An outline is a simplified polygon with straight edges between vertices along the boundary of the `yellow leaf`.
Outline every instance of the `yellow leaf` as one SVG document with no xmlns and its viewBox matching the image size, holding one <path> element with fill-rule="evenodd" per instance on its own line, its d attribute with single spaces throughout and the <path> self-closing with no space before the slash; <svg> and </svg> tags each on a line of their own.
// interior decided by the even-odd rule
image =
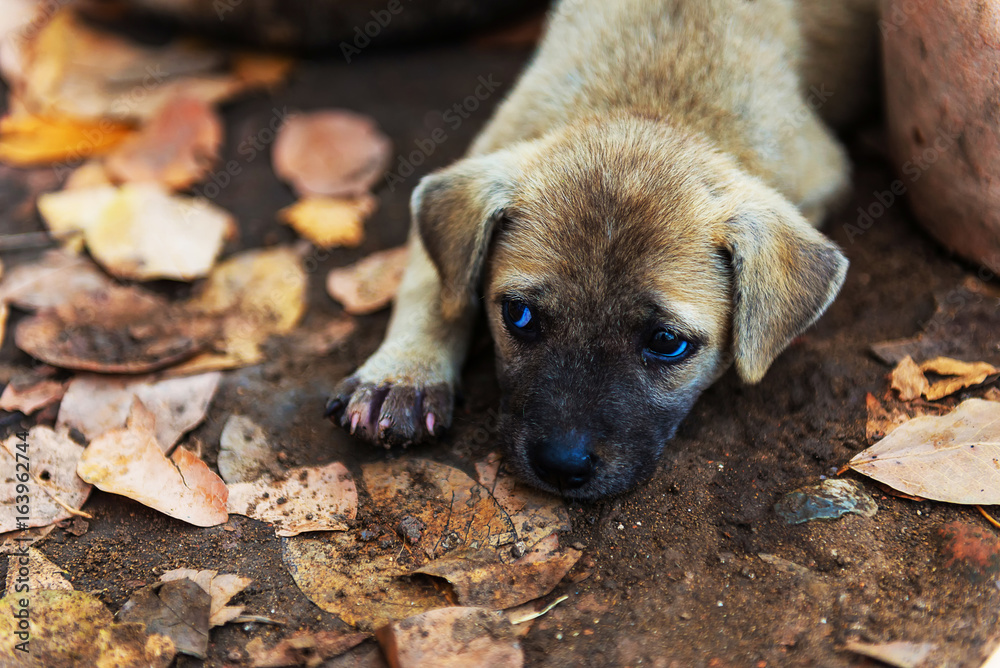
<svg viewBox="0 0 1000 668">
<path fill-rule="evenodd" d="M 125 139 L 132 135 L 134 131 L 130 125 L 109 120 L 88 121 L 55 116 L 15 115 L 0 119 L 0 162 L 16 166 L 31 166 L 63 161 L 74 161 L 106 153 Z"/>
<path fill-rule="evenodd" d="M 357 247 L 364 239 L 364 221 L 377 209 L 377 200 L 368 194 L 356 198 L 307 197 L 280 211 L 279 218 L 315 245 L 322 248 L 342 247 Z"/>
</svg>

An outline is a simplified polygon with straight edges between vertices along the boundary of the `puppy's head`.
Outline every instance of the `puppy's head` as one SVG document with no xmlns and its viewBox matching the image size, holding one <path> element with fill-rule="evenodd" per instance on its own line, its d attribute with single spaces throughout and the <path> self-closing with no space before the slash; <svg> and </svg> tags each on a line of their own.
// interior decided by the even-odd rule
<svg viewBox="0 0 1000 668">
<path fill-rule="evenodd" d="M 458 314 L 481 294 L 496 345 L 499 380 L 503 393 L 501 433 L 515 467 L 526 480 L 544 489 L 583 499 L 621 492 L 650 475 L 663 448 L 702 391 L 732 363 L 745 381 L 758 382 L 777 355 L 827 308 L 843 281 L 848 263 L 835 245 L 813 229 L 787 200 L 698 139 L 652 121 L 625 118 L 599 123 L 584 123 L 554 135 L 493 154 L 468 158 L 423 180 L 413 198 L 415 223 L 442 280 L 442 314 Z"/>
</svg>

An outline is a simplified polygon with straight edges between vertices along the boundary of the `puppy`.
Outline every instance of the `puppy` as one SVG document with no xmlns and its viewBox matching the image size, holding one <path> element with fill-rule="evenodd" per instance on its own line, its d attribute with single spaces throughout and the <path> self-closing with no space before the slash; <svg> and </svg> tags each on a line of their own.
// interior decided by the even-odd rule
<svg viewBox="0 0 1000 668">
<path fill-rule="evenodd" d="M 591 498 L 622 492 L 652 474 L 660 453 L 696 400 L 731 364 L 745 382 L 756 383 L 791 340 L 814 322 L 835 298 L 849 265 L 839 248 L 814 228 L 846 190 L 849 167 L 844 151 L 819 114 L 843 121 L 863 106 L 876 23 L 874 0 L 613 0 L 566 0 L 555 8 L 536 58 L 462 161 L 422 179 L 413 194 L 409 261 L 384 343 L 337 391 L 327 407 L 331 418 L 361 438 L 389 446 L 438 436 L 451 424 L 453 398 L 475 314 L 482 305 L 494 339 L 502 398 L 500 432 L 513 465 L 526 482 L 570 497 Z"/>
</svg>

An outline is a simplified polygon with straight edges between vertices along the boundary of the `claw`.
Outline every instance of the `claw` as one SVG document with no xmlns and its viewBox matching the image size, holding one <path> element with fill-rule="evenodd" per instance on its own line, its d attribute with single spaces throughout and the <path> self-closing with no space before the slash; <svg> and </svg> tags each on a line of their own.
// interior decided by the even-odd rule
<svg viewBox="0 0 1000 668">
<path fill-rule="evenodd" d="M 360 413 L 354 413 L 351 418 L 351 424 L 350 433 L 353 435 L 355 432 L 360 419 Z"/>
<path fill-rule="evenodd" d="M 426 417 L 426 425 L 428 433 L 433 436 L 434 434 L 435 421 L 435 417 L 433 413 L 428 413 Z"/>
</svg>

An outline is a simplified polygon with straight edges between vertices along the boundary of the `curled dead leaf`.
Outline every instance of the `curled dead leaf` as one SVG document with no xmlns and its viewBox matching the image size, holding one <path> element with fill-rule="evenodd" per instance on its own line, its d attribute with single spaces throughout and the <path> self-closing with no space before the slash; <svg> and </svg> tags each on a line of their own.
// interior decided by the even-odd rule
<svg viewBox="0 0 1000 668">
<path fill-rule="evenodd" d="M 0 119 L 0 162 L 19 167 L 30 167 L 60 162 L 69 162 L 105 154 L 132 136 L 134 131 L 130 125 L 108 120 L 81 120 L 53 113 L 42 116 L 17 114 Z"/>
<path fill-rule="evenodd" d="M 125 496 L 165 514 L 197 526 L 212 526 L 226 522 L 228 518 L 226 507 L 228 492 L 223 481 L 193 454 L 183 448 L 178 448 L 168 460 L 156 439 L 155 416 L 147 410 L 139 399 L 135 399 L 125 428 L 112 430 L 93 440 L 84 452 L 77 467 L 79 477 L 107 492 Z"/>
<path fill-rule="evenodd" d="M 920 368 L 911 357 L 907 356 L 893 369 L 891 376 L 891 387 L 899 393 L 900 398 L 904 401 L 911 401 L 926 393 L 930 385 Z"/>
<path fill-rule="evenodd" d="M 931 373 L 947 377 L 930 385 L 924 394 L 928 400 L 937 400 L 966 388 L 981 384 L 990 378 L 1000 373 L 999 369 L 985 362 L 977 362 L 971 363 L 944 357 L 938 357 L 920 364 L 920 370 L 925 373 Z"/>
<path fill-rule="evenodd" d="M 197 570 L 181 568 L 165 572 L 160 577 L 160 581 L 165 582 L 183 579 L 187 579 L 199 585 L 210 597 L 210 604 L 209 627 L 225 625 L 243 613 L 243 606 L 227 606 L 230 600 L 252 583 L 251 579 L 232 574 L 219 574 L 213 570 Z"/>
<path fill-rule="evenodd" d="M 398 668 L 417 668 L 423 666 L 489 666 L 493 668 L 520 668 L 524 663 L 524 655 L 515 629 L 503 613 L 478 607 L 450 607 L 430 611 L 388 624 L 377 631 L 376 636 L 390 664 Z"/>
<path fill-rule="evenodd" d="M 263 641 L 257 638 L 248 643 L 246 647 L 253 668 L 277 668 L 286 666 L 309 665 L 317 661 L 327 660 L 340 655 L 370 637 L 368 633 L 345 633 L 337 631 L 323 631 L 313 632 L 304 631 L 294 633 L 270 648 L 265 648 Z"/>
<path fill-rule="evenodd" d="M 115 284 L 99 267 L 87 258 L 59 250 L 53 250 L 44 254 L 40 260 L 15 267 L 0 281 L 0 302 L 8 302 L 23 309 L 33 311 L 62 305 L 86 293 L 109 288 Z"/>
</svg>

